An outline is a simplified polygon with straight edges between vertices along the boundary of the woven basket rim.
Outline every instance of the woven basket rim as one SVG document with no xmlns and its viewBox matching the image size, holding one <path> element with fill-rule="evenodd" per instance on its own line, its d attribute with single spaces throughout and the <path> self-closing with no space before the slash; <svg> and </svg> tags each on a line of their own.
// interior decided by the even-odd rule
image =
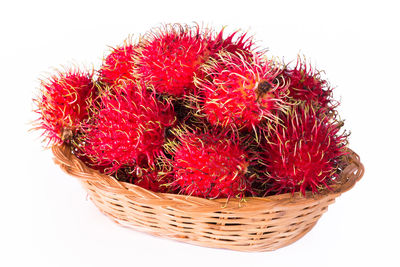
<svg viewBox="0 0 400 267">
<path fill-rule="evenodd" d="M 227 198 L 209 199 L 193 196 L 166 193 L 154 192 L 133 184 L 119 181 L 115 178 L 109 175 L 103 174 L 89 167 L 74 155 L 71 151 L 71 147 L 65 143 L 61 145 L 53 145 L 51 148 L 54 155 L 54 161 L 67 173 L 78 178 L 95 183 L 97 187 L 108 187 L 109 193 L 129 195 L 135 192 L 135 200 L 140 196 L 144 200 L 148 199 L 159 200 L 161 205 L 169 205 L 164 201 L 167 199 L 174 201 L 177 206 L 180 202 L 184 206 L 187 204 L 206 207 L 215 205 L 229 207 L 241 207 L 250 206 L 254 208 L 259 205 L 265 206 L 267 204 L 283 206 L 289 206 L 319 200 L 328 196 L 333 195 L 336 197 L 349 190 L 360 180 L 364 173 L 364 166 L 360 161 L 360 157 L 348 147 L 347 160 L 348 164 L 343 170 L 336 183 L 333 185 L 331 190 L 327 189 L 318 194 L 314 194 L 308 191 L 304 197 L 300 192 L 292 193 L 287 193 L 263 197 L 246 197 L 243 199 L 232 198 L 228 200 Z"/>
</svg>

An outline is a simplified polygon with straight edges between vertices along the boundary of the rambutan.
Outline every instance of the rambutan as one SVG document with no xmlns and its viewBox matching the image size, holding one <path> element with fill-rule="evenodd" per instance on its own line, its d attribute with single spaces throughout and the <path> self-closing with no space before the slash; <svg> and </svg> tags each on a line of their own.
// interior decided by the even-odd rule
<svg viewBox="0 0 400 267">
<path fill-rule="evenodd" d="M 215 34 L 212 30 L 207 29 L 203 29 L 198 25 L 191 27 L 187 25 L 174 24 L 170 24 L 149 33 L 139 42 L 140 52 L 135 58 L 136 70 L 137 76 L 154 87 L 155 91 L 161 94 L 165 94 L 179 97 L 191 92 L 195 89 L 194 82 L 194 77 L 204 77 L 200 66 L 207 61 L 210 57 L 214 57 L 219 52 L 223 50 L 228 52 L 239 53 L 248 58 L 252 58 L 253 41 L 251 37 L 247 37 L 246 33 L 240 34 L 238 30 L 224 38 L 224 29 Z"/>
<path fill-rule="evenodd" d="M 261 55 L 261 52 L 254 52 L 254 42 L 252 37 L 247 36 L 247 32 L 241 33 L 240 31 L 236 31 L 232 33 L 225 37 L 224 36 L 224 32 L 225 28 L 223 28 L 215 34 L 213 32 L 208 35 L 208 48 L 210 51 L 210 56 L 214 57 L 221 51 L 225 51 L 229 53 L 236 54 L 240 54 L 244 57 L 249 60 L 253 60 L 254 53 Z"/>
<path fill-rule="evenodd" d="M 171 186 L 172 178 L 170 174 L 166 174 L 162 172 L 153 169 L 151 170 L 146 170 L 138 176 L 137 174 L 135 178 L 134 177 L 133 183 L 146 189 L 156 192 L 166 193 L 171 191 Z"/>
<path fill-rule="evenodd" d="M 168 24 L 149 32 L 134 42 L 129 38 L 122 44 L 112 49 L 104 59 L 97 73 L 74 70 L 60 72 L 41 82 L 40 96 L 34 100 L 37 106 L 35 111 L 39 116 L 36 128 L 41 129 L 48 143 L 53 145 L 65 144 L 78 159 L 99 172 L 111 175 L 121 182 L 129 182 L 155 192 L 179 193 L 212 199 L 270 195 L 298 191 L 303 195 L 328 191 L 338 178 L 346 163 L 348 133 L 340 131 L 343 125 L 336 113 L 337 102 L 332 97 L 332 89 L 321 73 L 301 58 L 286 66 L 274 58 L 267 58 L 264 50 L 258 50 L 252 36 L 239 30 L 227 35 L 224 27 L 219 31 L 197 25 Z"/>
<path fill-rule="evenodd" d="M 82 124 L 82 134 L 78 141 L 79 152 L 86 156 L 96 165 L 105 167 L 107 173 L 111 174 L 115 173 L 122 168 L 129 167 L 135 169 L 151 166 L 154 162 L 154 158 L 162 154 L 162 146 L 164 142 L 165 132 L 166 128 L 174 124 L 175 118 L 174 112 L 172 106 L 168 103 L 164 103 L 160 101 L 155 97 L 154 93 L 150 93 L 143 84 L 138 84 L 131 82 L 122 82 L 114 88 L 107 90 L 100 95 L 96 105 L 92 105 L 93 112 L 93 116 L 86 122 Z"/>
<path fill-rule="evenodd" d="M 240 54 L 235 54 L 224 52 L 220 52 L 215 60 L 211 60 L 202 67 L 206 75 L 205 79 L 200 79 L 196 80 L 196 84 L 204 98 L 201 101 L 203 105 L 202 110 L 211 124 L 224 127 L 233 126 L 239 129 L 244 128 L 251 129 L 258 125 L 264 119 L 274 119 L 276 111 L 287 109 L 287 104 L 284 100 L 287 93 L 287 86 L 281 76 L 282 69 L 279 64 L 272 60 L 267 60 L 263 61 L 260 57 L 255 56 L 254 61 L 250 62 Z"/>
<path fill-rule="evenodd" d="M 81 121 L 87 117 L 87 101 L 93 93 L 95 87 L 92 78 L 92 74 L 75 69 L 63 72 L 59 71 L 48 79 L 41 81 L 40 90 L 40 96 L 34 100 L 36 107 L 35 112 L 39 114 L 38 125 L 35 129 L 40 129 L 45 130 L 43 134 L 49 143 L 58 144 L 71 140 L 76 133 Z"/>
<path fill-rule="evenodd" d="M 320 72 L 315 69 L 304 60 L 298 58 L 297 62 L 294 68 L 287 67 L 283 73 L 284 77 L 290 81 L 288 97 L 296 102 L 301 101 L 305 102 L 307 104 L 312 105 L 319 109 L 323 109 L 325 111 L 331 110 L 337 106 L 337 103 L 334 103 L 332 96 L 332 89 L 326 80 L 322 79 Z"/>
<path fill-rule="evenodd" d="M 199 71 L 199 66 L 207 60 L 209 55 L 207 47 L 207 42 L 199 26 L 192 27 L 176 24 L 172 25 L 167 25 L 164 27 L 148 33 L 139 43 L 140 49 L 140 53 L 136 58 L 136 71 L 140 79 L 144 80 L 148 84 L 152 85 L 157 93 L 171 95 L 177 97 L 181 96 L 194 89 L 193 80 L 195 73 Z"/>
<path fill-rule="evenodd" d="M 134 63 L 133 57 L 136 55 L 136 47 L 130 40 L 126 40 L 123 45 L 117 47 L 112 49 L 111 53 L 104 59 L 101 67 L 99 71 L 99 80 L 104 83 L 110 84 L 110 85 L 119 83 L 120 80 L 129 79 L 134 79 L 133 75 Z"/>
<path fill-rule="evenodd" d="M 178 135 L 178 143 L 174 149 L 172 166 L 175 180 L 172 184 L 177 187 L 180 193 L 208 198 L 221 198 L 242 197 L 249 188 L 247 178 L 247 169 L 250 162 L 248 154 L 240 145 L 238 141 L 222 132 L 217 134 L 213 131 L 208 133 L 190 132 L 186 130 Z"/>
<path fill-rule="evenodd" d="M 331 117 L 318 115 L 311 105 L 298 105 L 282 116 L 282 124 L 277 124 L 274 133 L 269 136 L 263 146 L 263 158 L 267 167 L 267 178 L 265 182 L 270 183 L 270 188 L 266 191 L 278 193 L 293 192 L 299 191 L 304 195 L 307 190 L 317 193 L 319 189 L 326 188 L 336 180 L 339 174 L 342 158 L 346 153 L 347 135 L 339 132 L 343 122 L 334 121 Z"/>
</svg>

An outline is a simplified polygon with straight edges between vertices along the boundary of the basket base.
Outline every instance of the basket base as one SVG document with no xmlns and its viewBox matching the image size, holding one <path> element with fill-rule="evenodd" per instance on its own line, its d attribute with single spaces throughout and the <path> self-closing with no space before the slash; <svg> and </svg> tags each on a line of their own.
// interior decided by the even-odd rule
<svg viewBox="0 0 400 267">
<path fill-rule="evenodd" d="M 163 228 L 162 223 L 158 225 L 155 220 L 150 223 L 148 217 L 139 211 L 137 217 L 133 216 L 121 216 L 117 209 L 123 207 L 115 202 L 115 209 L 110 212 L 108 208 L 109 204 L 105 204 L 99 197 L 96 192 L 89 190 L 92 185 L 86 182 L 81 183 L 86 188 L 89 193 L 90 199 L 101 212 L 114 222 L 121 226 L 156 236 L 194 245 L 212 248 L 226 249 L 245 252 L 255 252 L 272 251 L 289 245 L 297 241 L 310 231 L 316 224 L 323 213 L 327 211 L 327 207 L 334 202 L 335 198 L 333 197 L 328 200 L 322 202 L 322 208 L 319 204 L 318 214 L 307 220 L 300 223 L 295 223 L 290 227 L 286 227 L 285 232 L 280 232 L 275 235 L 274 226 L 269 226 L 267 220 L 265 225 L 259 227 L 255 233 L 251 237 L 246 240 L 236 240 L 231 237 L 240 237 L 239 230 L 240 227 L 232 227 L 236 225 L 223 225 L 213 224 L 213 230 L 219 230 L 225 234 L 215 235 L 211 230 L 200 235 L 189 227 L 186 232 L 184 227 L 178 223 L 168 225 L 167 229 Z M 147 215 L 151 217 L 151 212 Z M 312 212 L 309 215 L 316 213 Z"/>
</svg>

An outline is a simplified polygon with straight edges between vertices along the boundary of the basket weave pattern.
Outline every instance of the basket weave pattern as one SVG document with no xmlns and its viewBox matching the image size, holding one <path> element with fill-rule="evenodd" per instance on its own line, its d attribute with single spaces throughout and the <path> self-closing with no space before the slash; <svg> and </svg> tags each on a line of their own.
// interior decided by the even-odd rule
<svg viewBox="0 0 400 267">
<path fill-rule="evenodd" d="M 343 170 L 340 179 L 333 189 L 314 196 L 310 192 L 304 197 L 298 193 L 292 194 L 284 194 L 262 198 L 249 197 L 245 201 L 220 199 L 211 200 L 190 196 L 152 192 L 135 185 L 118 181 L 112 177 L 101 173 L 88 167 L 71 153 L 70 147 L 65 145 L 51 147 L 57 164 L 67 173 L 78 178 L 93 202 L 103 213 L 119 224 L 155 235 L 203 246 L 236 250 L 241 251 L 265 251 L 274 250 L 294 242 L 311 230 L 321 216 L 340 194 L 352 188 L 355 183 L 361 178 L 364 172 L 364 168 L 357 154 L 350 150 L 347 167 Z"/>
</svg>

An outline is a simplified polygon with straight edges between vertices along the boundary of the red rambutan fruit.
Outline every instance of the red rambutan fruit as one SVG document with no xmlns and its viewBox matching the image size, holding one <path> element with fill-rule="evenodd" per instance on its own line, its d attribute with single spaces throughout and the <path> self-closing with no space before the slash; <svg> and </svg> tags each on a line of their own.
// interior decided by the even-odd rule
<svg viewBox="0 0 400 267">
<path fill-rule="evenodd" d="M 192 27 L 176 24 L 172 25 L 168 25 L 155 31 L 148 33 L 139 43 L 140 49 L 140 53 L 135 59 L 137 76 L 148 84 L 152 85 L 157 93 L 171 95 L 177 97 L 181 96 L 194 89 L 193 79 L 195 74 L 199 70 L 199 66 L 208 59 L 209 53 L 207 46 L 207 42 L 199 26 Z"/>
<path fill-rule="evenodd" d="M 268 60 L 262 61 L 259 57 L 255 56 L 254 61 L 250 62 L 240 54 L 235 54 L 223 52 L 218 54 L 217 58 L 209 61 L 202 68 L 206 74 L 205 79 L 200 79 L 196 80 L 196 84 L 203 96 L 202 103 L 202 110 L 212 125 L 225 127 L 234 125 L 238 129 L 244 128 L 251 129 L 258 125 L 264 119 L 273 119 L 277 110 L 283 110 L 288 106 L 284 99 L 287 93 L 287 86 L 279 74 L 283 71 L 279 64 L 272 60 Z"/>
<path fill-rule="evenodd" d="M 215 132 L 211 133 L 193 133 L 186 131 L 178 135 L 178 143 L 174 149 L 174 153 L 172 162 L 174 177 L 173 185 L 180 189 L 180 193 L 207 198 L 221 198 L 242 197 L 249 188 L 246 175 L 249 163 L 248 154 L 234 138 L 229 138 L 223 133 L 215 134 Z"/>
<path fill-rule="evenodd" d="M 221 51 L 225 51 L 229 53 L 236 54 L 240 54 L 249 60 L 253 60 L 254 53 L 261 55 L 260 51 L 258 53 L 254 51 L 254 42 L 252 36 L 248 37 L 246 32 L 240 34 L 240 31 L 236 31 L 230 34 L 226 37 L 224 37 L 224 32 L 225 28 L 222 28 L 218 33 L 214 34 L 210 34 L 208 38 L 208 48 L 210 51 L 210 56 L 214 57 Z"/>
<path fill-rule="evenodd" d="M 155 192 L 159 192 L 163 193 L 170 192 L 171 190 L 171 186 L 172 178 L 170 174 L 166 174 L 158 171 L 156 170 L 145 170 L 140 176 L 136 176 L 133 181 L 134 184 L 142 187 L 148 190 Z"/>
<path fill-rule="evenodd" d="M 116 84 L 125 79 L 134 79 L 133 75 L 134 65 L 134 61 L 133 59 L 136 54 L 136 48 L 134 44 L 130 40 L 126 40 L 123 45 L 117 47 L 112 49 L 111 53 L 104 59 L 101 67 L 99 71 L 99 81 L 109 84 Z"/>
<path fill-rule="evenodd" d="M 306 191 L 311 191 L 316 194 L 319 189 L 326 188 L 338 177 L 342 160 L 342 156 L 346 155 L 347 135 L 339 132 L 343 122 L 334 121 L 330 117 L 318 115 L 312 106 L 306 105 L 300 105 L 295 107 L 286 114 L 282 116 L 282 123 L 277 125 L 274 133 L 269 136 L 263 146 L 263 159 L 267 167 L 267 182 L 271 187 L 266 191 L 280 193 L 300 191 L 304 196 Z"/>
<path fill-rule="evenodd" d="M 147 90 L 144 85 L 131 82 L 122 82 L 117 85 L 117 89 L 113 88 L 105 91 L 100 97 L 96 104 L 92 106 L 92 117 L 86 122 L 82 124 L 82 135 L 78 141 L 79 153 L 81 153 L 91 160 L 97 166 L 105 166 L 107 174 L 112 174 L 125 167 L 140 168 L 151 166 L 154 162 L 154 158 L 162 154 L 162 146 L 164 142 L 165 132 L 166 128 L 174 124 L 175 118 L 174 112 L 172 106 L 168 103 L 164 103 L 158 100 L 155 95 Z"/>
<path fill-rule="evenodd" d="M 307 64 L 305 60 L 298 59 L 295 68 L 286 68 L 283 73 L 284 76 L 290 80 L 289 91 L 288 97 L 295 101 L 302 101 L 309 105 L 313 105 L 318 108 L 327 111 L 331 110 L 338 105 L 333 102 L 332 95 L 332 89 L 329 85 L 327 81 L 322 79 L 319 71 L 315 70 L 312 66 Z"/>
<path fill-rule="evenodd" d="M 35 112 L 40 116 L 37 122 L 38 126 L 35 128 L 44 130 L 43 134 L 49 143 L 60 144 L 65 141 L 69 142 L 76 133 L 80 123 L 87 117 L 87 101 L 94 92 L 95 87 L 92 78 L 92 74 L 78 70 L 71 70 L 63 72 L 59 71 L 48 79 L 41 81 L 40 90 L 40 96 L 33 100 L 36 106 Z"/>
</svg>

